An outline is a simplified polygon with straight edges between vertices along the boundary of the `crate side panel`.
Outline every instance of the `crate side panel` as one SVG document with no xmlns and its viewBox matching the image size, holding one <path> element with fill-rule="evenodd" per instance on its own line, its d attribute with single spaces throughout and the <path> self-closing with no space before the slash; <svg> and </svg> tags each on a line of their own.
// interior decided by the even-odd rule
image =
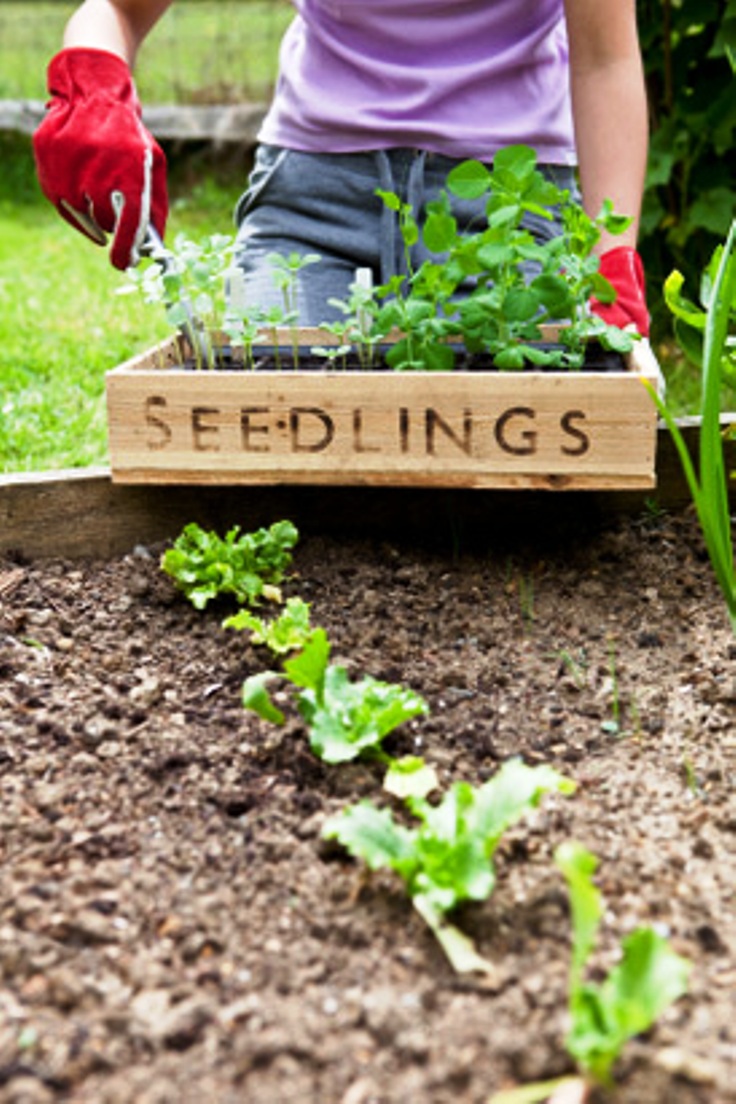
<svg viewBox="0 0 736 1104">
<path fill-rule="evenodd" d="M 490 477 L 567 475 L 653 477 L 656 416 L 650 397 L 634 373 L 600 375 L 560 373 L 469 374 L 166 372 L 137 370 L 108 376 L 110 447 L 114 470 L 197 473 L 215 480 L 219 471 L 299 477 L 323 481 L 387 481 L 435 484 L 438 477 L 454 482 L 458 477 L 473 485 Z"/>
</svg>

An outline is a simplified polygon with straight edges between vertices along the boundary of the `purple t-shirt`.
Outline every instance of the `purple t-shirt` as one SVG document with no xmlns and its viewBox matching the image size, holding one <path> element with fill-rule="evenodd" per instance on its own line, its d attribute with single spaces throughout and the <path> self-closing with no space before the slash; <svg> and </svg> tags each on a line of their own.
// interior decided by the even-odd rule
<svg viewBox="0 0 736 1104">
<path fill-rule="evenodd" d="M 489 161 L 500 147 L 521 141 L 535 148 L 541 162 L 575 164 L 575 154 L 569 92 L 567 37 L 562 0 L 343 0 L 293 0 L 298 13 L 286 33 L 281 49 L 280 72 L 274 100 L 262 127 L 261 141 L 303 151 L 345 152 L 402 146 L 420 148 L 458 158 L 475 157 Z"/>
</svg>

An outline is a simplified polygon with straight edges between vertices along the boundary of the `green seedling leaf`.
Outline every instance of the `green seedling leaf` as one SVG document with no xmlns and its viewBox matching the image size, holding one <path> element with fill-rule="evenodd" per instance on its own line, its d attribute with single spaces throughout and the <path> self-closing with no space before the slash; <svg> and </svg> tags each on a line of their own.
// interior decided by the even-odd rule
<svg viewBox="0 0 736 1104">
<path fill-rule="evenodd" d="M 370 870 L 391 869 L 409 874 L 415 866 L 414 849 L 414 838 L 412 832 L 396 823 L 390 811 L 386 809 L 379 809 L 366 799 L 327 820 L 322 831 L 323 838 L 337 840 L 351 855 L 362 860 Z"/>
<path fill-rule="evenodd" d="M 471 939 L 453 924 L 448 923 L 446 919 L 435 911 L 430 902 L 421 895 L 413 897 L 413 905 L 425 921 L 437 939 L 453 969 L 459 974 L 470 973 L 480 973 L 492 981 L 497 981 L 499 974 L 497 967 L 478 953 Z"/>
<path fill-rule="evenodd" d="M 555 862 L 567 881 L 570 896 L 573 936 L 572 959 L 573 980 L 577 984 L 582 978 L 583 970 L 594 947 L 602 914 L 601 894 L 593 880 L 598 864 L 597 858 L 574 840 L 561 844 L 555 854 Z"/>
<path fill-rule="evenodd" d="M 489 189 L 491 174 L 487 167 L 477 160 L 469 159 L 454 167 L 448 175 L 446 183 L 449 190 L 456 196 L 463 199 L 477 199 L 484 195 Z"/>
<path fill-rule="evenodd" d="M 405 721 L 428 711 L 428 707 L 422 698 L 409 689 L 377 680 L 367 676 L 356 682 L 351 682 L 344 668 L 332 665 L 326 669 L 321 695 L 307 689 L 299 698 L 299 709 L 310 725 L 309 739 L 312 750 L 324 761 L 333 764 L 349 761 L 368 751 L 378 752 L 385 737 Z"/>
<path fill-rule="evenodd" d="M 439 786 L 439 782 L 436 770 L 425 762 L 421 757 L 408 756 L 392 761 L 384 778 L 383 788 L 397 798 L 404 799 L 411 797 L 418 798 L 424 798 Z"/>
<path fill-rule="evenodd" d="M 422 232 L 422 238 L 425 246 L 431 252 L 441 254 L 449 250 L 454 243 L 457 233 L 457 222 L 448 209 L 438 204 L 428 205 L 428 212 Z"/>
<path fill-rule="evenodd" d="M 294 686 L 313 692 L 316 700 L 321 700 L 324 692 L 324 684 L 330 652 L 330 644 L 324 628 L 317 628 L 311 634 L 303 650 L 295 657 L 287 661 L 284 665 L 284 673 Z"/>
<path fill-rule="evenodd" d="M 573 944 L 570 977 L 570 1008 L 571 1026 L 566 1042 L 568 1050 L 588 1076 L 605 1085 L 610 1084 L 612 1068 L 627 1040 L 649 1029 L 667 1007 L 686 992 L 690 963 L 670 949 L 668 942 L 651 928 L 640 928 L 622 942 L 623 958 L 599 985 L 584 981 L 585 968 L 594 947 L 602 910 L 600 893 L 592 881 L 597 865 L 597 859 L 581 845 L 570 841 L 559 848 L 554 857 L 567 882 L 570 895 L 573 930 Z"/>
<path fill-rule="evenodd" d="M 452 371 L 455 361 L 455 352 L 450 345 L 439 343 L 425 345 L 422 351 L 424 370 L 431 371 Z"/>
<path fill-rule="evenodd" d="M 285 720 L 284 714 L 272 703 L 266 684 L 277 676 L 274 671 L 258 672 L 244 681 L 242 689 L 242 701 L 243 707 L 254 712 L 264 720 L 281 726 Z"/>
<path fill-rule="evenodd" d="M 509 174 L 518 181 L 525 181 L 530 180 L 536 169 L 537 163 L 537 156 L 535 150 L 525 144 L 515 144 L 500 149 L 494 157 L 493 166 L 494 171 L 503 174 Z"/>
<path fill-rule="evenodd" d="M 278 618 L 268 621 L 255 615 L 245 608 L 223 622 L 223 627 L 244 631 L 250 630 L 252 643 L 256 645 L 264 645 L 276 654 L 281 655 L 303 648 L 308 641 L 311 633 L 310 620 L 310 605 L 297 596 L 287 599 L 285 608 Z"/>
<path fill-rule="evenodd" d="M 545 794 L 555 792 L 568 796 L 576 791 L 576 783 L 546 764 L 529 768 L 520 758 L 513 758 L 505 762 L 497 773 L 480 788 L 475 813 L 475 830 L 485 837 L 492 851 L 494 851 L 503 834 L 528 812 L 537 807 Z"/>
</svg>

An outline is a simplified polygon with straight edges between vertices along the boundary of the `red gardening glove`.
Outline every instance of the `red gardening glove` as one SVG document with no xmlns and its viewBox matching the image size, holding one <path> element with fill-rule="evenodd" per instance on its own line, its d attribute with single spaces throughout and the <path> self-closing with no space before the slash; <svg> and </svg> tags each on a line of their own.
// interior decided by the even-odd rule
<svg viewBox="0 0 736 1104">
<path fill-rule="evenodd" d="M 609 324 L 624 328 L 633 324 L 640 335 L 646 338 L 649 334 L 649 313 L 646 305 L 644 272 L 640 256 L 632 247 L 621 246 L 601 254 L 599 271 L 611 284 L 617 293 L 615 303 L 603 304 L 594 298 L 591 302 L 591 310 Z"/>
<path fill-rule="evenodd" d="M 68 222 L 102 246 L 112 233 L 111 262 L 119 270 L 135 264 L 150 221 L 163 237 L 168 211 L 165 155 L 141 120 L 141 109 L 129 69 L 121 58 L 107 51 L 84 48 L 68 48 L 55 55 L 48 68 L 48 85 L 51 98 L 46 116 L 32 138 L 41 189 Z"/>
</svg>

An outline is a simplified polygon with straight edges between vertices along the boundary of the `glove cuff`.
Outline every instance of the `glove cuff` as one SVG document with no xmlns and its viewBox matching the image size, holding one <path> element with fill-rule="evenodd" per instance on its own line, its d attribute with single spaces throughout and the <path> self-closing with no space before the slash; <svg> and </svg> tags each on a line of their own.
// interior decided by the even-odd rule
<svg viewBox="0 0 736 1104">
<path fill-rule="evenodd" d="M 100 95 L 118 102 L 126 102 L 140 113 L 140 106 L 129 67 L 121 57 L 108 51 L 84 47 L 69 47 L 54 56 L 48 66 L 47 83 L 50 95 L 74 102 L 78 100 Z"/>
<path fill-rule="evenodd" d="M 604 277 L 615 284 L 616 278 L 627 277 L 633 280 L 643 296 L 645 292 L 645 279 L 643 266 L 640 255 L 632 246 L 618 246 L 603 253 L 600 258 L 599 270 Z"/>
</svg>

